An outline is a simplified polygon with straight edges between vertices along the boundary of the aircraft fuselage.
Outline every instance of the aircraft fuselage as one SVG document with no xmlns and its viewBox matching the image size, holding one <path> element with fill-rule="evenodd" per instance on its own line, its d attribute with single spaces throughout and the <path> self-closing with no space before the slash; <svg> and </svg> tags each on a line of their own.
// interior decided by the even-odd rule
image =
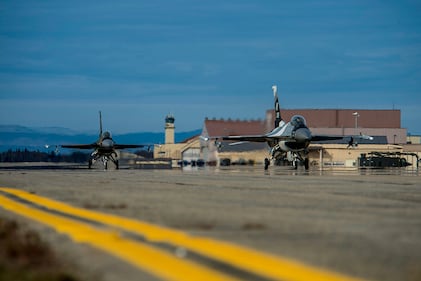
<svg viewBox="0 0 421 281">
<path fill-rule="evenodd" d="M 105 138 L 107 139 L 103 139 L 98 143 L 98 147 L 97 150 L 100 154 L 104 154 L 105 155 L 115 153 L 114 145 L 114 141 L 110 138 Z"/>
<path fill-rule="evenodd" d="M 304 117 L 297 115 L 292 117 L 290 122 L 286 123 L 283 122 L 278 125 L 280 126 L 267 134 L 268 141 L 269 147 L 279 147 L 282 151 L 286 152 L 290 151 L 295 152 L 305 151 L 308 147 L 310 143 L 312 137 L 311 132 L 307 126 Z"/>
</svg>

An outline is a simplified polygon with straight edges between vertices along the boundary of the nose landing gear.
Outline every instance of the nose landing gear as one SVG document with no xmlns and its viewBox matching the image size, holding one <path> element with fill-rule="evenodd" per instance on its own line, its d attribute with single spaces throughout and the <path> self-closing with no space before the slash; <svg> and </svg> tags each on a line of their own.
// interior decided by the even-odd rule
<svg viewBox="0 0 421 281">
<path fill-rule="evenodd" d="M 93 164 L 99 159 L 103 164 L 105 170 L 109 169 L 108 168 L 108 161 L 112 161 L 115 165 L 116 169 L 119 169 L 119 161 L 117 158 L 116 160 L 117 154 L 115 153 L 112 154 L 103 156 L 99 156 L 98 154 L 92 154 L 92 158 L 89 159 L 88 164 L 88 168 L 91 169 Z"/>
</svg>

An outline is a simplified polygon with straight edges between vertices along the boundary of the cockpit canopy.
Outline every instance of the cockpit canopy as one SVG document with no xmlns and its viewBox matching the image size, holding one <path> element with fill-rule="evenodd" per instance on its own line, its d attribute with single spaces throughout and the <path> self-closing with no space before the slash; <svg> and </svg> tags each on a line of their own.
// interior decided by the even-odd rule
<svg viewBox="0 0 421 281">
<path fill-rule="evenodd" d="M 112 137 L 110 132 L 109 131 L 105 131 L 104 133 L 103 131 L 102 138 L 105 139 L 111 139 Z"/>
<path fill-rule="evenodd" d="M 304 117 L 300 115 L 294 115 L 291 119 L 290 123 L 296 128 L 304 127 L 308 126 L 306 124 L 306 121 Z"/>
</svg>

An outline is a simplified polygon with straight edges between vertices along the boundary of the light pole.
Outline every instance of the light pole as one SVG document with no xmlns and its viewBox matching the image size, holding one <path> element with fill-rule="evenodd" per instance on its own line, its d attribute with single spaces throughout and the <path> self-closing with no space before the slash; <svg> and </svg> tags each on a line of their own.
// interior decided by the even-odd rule
<svg viewBox="0 0 421 281">
<path fill-rule="evenodd" d="M 355 116 L 355 130 L 357 134 L 358 124 L 358 117 L 360 117 L 359 113 L 357 112 L 355 112 L 351 115 Z"/>
</svg>

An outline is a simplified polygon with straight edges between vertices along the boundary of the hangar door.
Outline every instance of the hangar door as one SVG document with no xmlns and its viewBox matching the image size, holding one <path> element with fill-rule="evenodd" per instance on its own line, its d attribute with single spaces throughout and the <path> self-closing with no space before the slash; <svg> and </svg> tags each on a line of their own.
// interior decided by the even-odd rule
<svg viewBox="0 0 421 281">
<path fill-rule="evenodd" d="M 200 148 L 188 148 L 187 150 L 183 151 L 182 156 L 182 160 L 185 161 L 191 162 L 192 161 L 197 161 L 200 157 Z"/>
</svg>

